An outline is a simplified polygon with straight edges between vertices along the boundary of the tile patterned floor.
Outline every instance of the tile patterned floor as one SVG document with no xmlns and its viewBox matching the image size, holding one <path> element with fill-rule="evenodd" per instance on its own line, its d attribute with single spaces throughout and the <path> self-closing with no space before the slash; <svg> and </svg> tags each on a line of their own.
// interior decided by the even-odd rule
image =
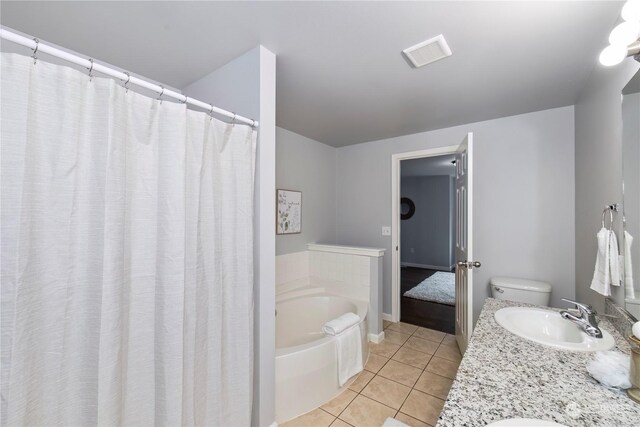
<svg viewBox="0 0 640 427">
<path fill-rule="evenodd" d="M 461 360 L 461 356 L 454 337 L 445 333 L 404 323 L 393 323 L 384 321 L 385 339 L 381 344 L 370 344 L 370 354 L 365 369 L 347 389 L 336 398 L 319 408 L 304 415 L 284 423 L 281 427 L 380 427 L 388 417 L 393 417 L 412 427 L 434 426 L 439 416 Z"/>
</svg>

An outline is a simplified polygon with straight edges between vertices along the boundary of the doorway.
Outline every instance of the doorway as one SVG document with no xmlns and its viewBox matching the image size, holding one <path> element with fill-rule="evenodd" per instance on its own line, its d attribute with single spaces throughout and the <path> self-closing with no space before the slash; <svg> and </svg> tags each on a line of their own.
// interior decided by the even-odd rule
<svg viewBox="0 0 640 427">
<path fill-rule="evenodd" d="M 471 267 L 479 267 L 481 263 L 469 262 L 472 256 L 472 134 L 468 133 L 460 145 L 392 155 L 392 305 L 391 322 L 401 321 L 454 334 L 463 352 L 472 333 L 473 286 Z"/>
<path fill-rule="evenodd" d="M 401 313 L 400 321 L 452 334 L 455 334 L 455 226 L 455 154 L 449 154 L 404 160 L 400 161 L 400 294 Z"/>
</svg>

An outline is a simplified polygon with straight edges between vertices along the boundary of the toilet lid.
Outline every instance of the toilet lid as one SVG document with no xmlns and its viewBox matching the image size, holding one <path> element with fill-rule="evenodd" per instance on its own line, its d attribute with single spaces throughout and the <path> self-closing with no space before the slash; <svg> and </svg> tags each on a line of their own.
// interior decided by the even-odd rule
<svg viewBox="0 0 640 427">
<path fill-rule="evenodd" d="M 538 292 L 551 292 L 552 287 L 550 283 L 545 282 L 526 279 L 515 278 L 509 277 L 493 277 L 491 280 L 491 285 L 496 286 L 512 289 L 524 290 Z"/>
</svg>

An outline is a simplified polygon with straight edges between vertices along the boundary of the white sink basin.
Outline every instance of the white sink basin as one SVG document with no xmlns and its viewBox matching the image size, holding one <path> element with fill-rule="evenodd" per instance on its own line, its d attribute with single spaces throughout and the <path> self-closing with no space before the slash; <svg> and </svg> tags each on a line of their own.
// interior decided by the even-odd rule
<svg viewBox="0 0 640 427">
<path fill-rule="evenodd" d="M 537 343 L 560 349 L 585 352 L 608 350 L 614 347 L 615 343 L 614 338 L 607 332 L 602 330 L 603 338 L 593 338 L 584 333 L 577 325 L 570 321 L 562 318 L 558 312 L 537 308 L 515 307 L 509 307 L 498 310 L 494 316 L 498 324 L 514 334 Z"/>
</svg>

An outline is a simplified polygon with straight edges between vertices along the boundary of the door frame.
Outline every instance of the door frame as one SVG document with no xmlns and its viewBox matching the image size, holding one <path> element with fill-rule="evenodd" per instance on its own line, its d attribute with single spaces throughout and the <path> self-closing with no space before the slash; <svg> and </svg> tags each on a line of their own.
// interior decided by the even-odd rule
<svg viewBox="0 0 640 427">
<path fill-rule="evenodd" d="M 400 215 L 401 167 L 401 161 L 406 160 L 456 154 L 458 149 L 459 145 L 448 146 L 415 151 L 392 154 L 392 216 L 391 226 L 392 230 L 391 234 L 392 242 L 391 250 L 392 266 L 392 305 L 391 322 L 400 322 L 400 303 L 401 299 L 400 295 L 401 265 L 400 257 L 401 253 L 400 249 L 401 245 L 400 237 L 401 223 Z"/>
</svg>

